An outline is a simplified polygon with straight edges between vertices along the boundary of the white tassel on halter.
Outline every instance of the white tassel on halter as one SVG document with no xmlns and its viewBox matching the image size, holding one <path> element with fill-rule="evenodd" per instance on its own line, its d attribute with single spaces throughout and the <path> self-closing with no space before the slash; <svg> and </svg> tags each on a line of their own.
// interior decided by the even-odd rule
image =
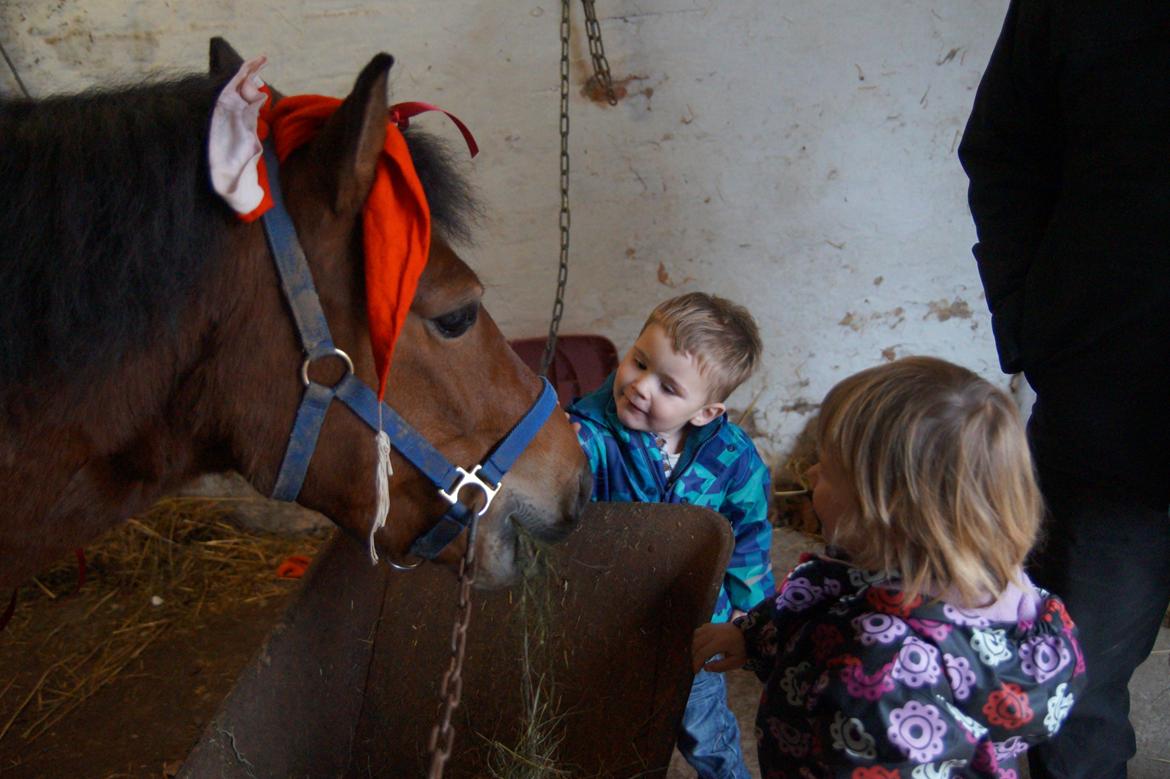
<svg viewBox="0 0 1170 779">
<path fill-rule="evenodd" d="M 392 465 L 390 460 L 391 446 L 390 439 L 384 430 L 379 429 L 375 439 L 377 448 L 378 460 L 376 467 L 375 481 L 376 491 L 376 506 L 369 536 L 369 554 L 373 564 L 378 564 L 379 558 L 375 543 L 375 533 L 386 524 L 389 507 L 389 480 L 393 473 Z"/>
</svg>

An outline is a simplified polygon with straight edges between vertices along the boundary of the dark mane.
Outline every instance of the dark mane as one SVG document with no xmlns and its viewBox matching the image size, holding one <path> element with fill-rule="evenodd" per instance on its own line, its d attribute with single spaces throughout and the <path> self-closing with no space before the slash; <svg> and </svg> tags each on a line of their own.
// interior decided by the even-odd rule
<svg viewBox="0 0 1170 779">
<path fill-rule="evenodd" d="M 217 85 L 207 77 L 192 76 L 176 80 L 35 101 L 0 101 L 0 387 L 52 374 L 83 380 L 91 367 L 114 363 L 143 341 L 144 334 L 152 329 L 174 327 L 183 301 L 210 269 L 230 220 L 209 186 L 205 151 L 207 128 Z"/>
<path fill-rule="evenodd" d="M 183 303 L 212 272 L 233 217 L 210 188 L 205 149 L 211 108 L 222 82 L 201 75 L 179 79 L 41 100 L 0 100 L 0 389 L 34 380 L 65 376 L 72 383 L 85 381 L 90 370 L 113 364 L 166 329 L 176 329 Z M 431 207 L 436 232 L 451 242 L 468 242 L 479 209 L 447 143 L 412 129 L 406 136 Z"/>
<path fill-rule="evenodd" d="M 405 134 L 415 168 L 426 194 L 436 232 L 450 243 L 467 243 L 471 241 L 472 230 L 481 215 L 481 210 L 470 184 L 460 170 L 458 160 L 468 152 L 461 146 L 454 150 L 443 140 L 421 131 L 408 129 Z"/>
</svg>

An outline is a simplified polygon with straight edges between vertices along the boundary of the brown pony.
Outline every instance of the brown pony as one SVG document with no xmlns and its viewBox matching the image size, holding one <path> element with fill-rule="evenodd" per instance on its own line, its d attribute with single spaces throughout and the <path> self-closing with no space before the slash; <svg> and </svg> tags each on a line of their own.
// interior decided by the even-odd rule
<svg viewBox="0 0 1170 779">
<path fill-rule="evenodd" d="M 210 75 L 49 99 L 0 101 L 0 510 L 0 587 L 15 586 L 73 548 L 79 547 L 199 474 L 235 468 L 265 495 L 274 485 L 300 398 L 302 349 L 259 223 L 241 224 L 211 190 L 206 158 L 209 117 L 219 90 L 242 62 L 230 45 L 213 40 Z M 483 285 L 450 246 L 466 236 L 476 208 L 440 143 L 411 129 L 406 135 L 433 214 L 435 233 L 427 267 L 394 354 L 386 401 L 453 463 L 470 468 L 516 423 L 537 397 L 542 385 L 510 349 L 481 303 Z M 316 138 L 293 153 L 279 168 L 285 199 L 312 272 L 335 344 L 353 357 L 357 378 L 376 384 L 366 319 L 360 218 L 386 128 L 389 56 L 379 54 L 359 75 L 353 90 Z M 553 413 L 503 482 L 503 489 L 479 525 L 480 584 L 504 584 L 516 572 L 520 530 L 540 539 L 558 541 L 573 527 L 589 494 L 589 474 L 573 432 L 560 413 Z M 298 500 L 364 540 L 376 506 L 374 431 L 338 402 L 328 412 Z M 376 538 L 379 553 L 397 561 L 446 508 L 428 481 L 395 453 L 389 519 Z M 314 379 L 327 383 L 337 379 L 333 360 L 314 362 Z M 438 558 L 453 562 L 466 546 L 462 538 Z"/>
</svg>

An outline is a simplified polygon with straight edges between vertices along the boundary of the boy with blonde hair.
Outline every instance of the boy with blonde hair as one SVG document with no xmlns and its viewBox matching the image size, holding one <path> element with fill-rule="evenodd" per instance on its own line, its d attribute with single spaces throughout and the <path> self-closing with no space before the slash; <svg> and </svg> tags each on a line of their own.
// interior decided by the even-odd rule
<svg viewBox="0 0 1170 779">
<path fill-rule="evenodd" d="M 770 562 L 771 526 L 767 518 L 770 477 L 748 434 L 727 419 L 724 403 L 731 392 L 749 377 L 759 362 L 762 347 L 755 322 L 745 307 L 706 293 L 690 293 L 663 302 L 650 313 L 635 343 L 600 389 L 574 402 L 569 409 L 594 475 L 594 501 L 691 503 L 719 511 L 732 525 L 735 544 L 711 619 L 722 623 L 754 606 L 772 593 L 775 585 Z M 703 779 L 748 778 L 740 747 L 738 723 L 728 707 L 723 676 L 700 670 L 695 679 L 678 739 L 679 751 Z"/>
</svg>

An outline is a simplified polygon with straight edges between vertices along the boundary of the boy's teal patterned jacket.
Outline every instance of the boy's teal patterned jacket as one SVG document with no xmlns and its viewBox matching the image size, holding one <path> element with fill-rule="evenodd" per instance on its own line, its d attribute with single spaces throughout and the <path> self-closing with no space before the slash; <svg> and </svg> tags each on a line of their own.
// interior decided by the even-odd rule
<svg viewBox="0 0 1170 779">
<path fill-rule="evenodd" d="M 663 456 L 650 433 L 628 429 L 617 419 L 613 397 L 613 373 L 599 389 L 575 401 L 568 409 L 572 420 L 581 423 L 579 437 L 594 475 L 593 501 L 687 503 L 707 507 L 722 514 L 730 523 L 736 540 L 711 621 L 728 621 L 733 607 L 745 612 L 774 592 L 775 583 L 770 562 L 772 528 L 767 517 L 771 476 L 747 434 L 724 415 L 701 428 L 693 429 L 687 437 L 679 460 L 669 479 L 664 475 Z"/>
</svg>

